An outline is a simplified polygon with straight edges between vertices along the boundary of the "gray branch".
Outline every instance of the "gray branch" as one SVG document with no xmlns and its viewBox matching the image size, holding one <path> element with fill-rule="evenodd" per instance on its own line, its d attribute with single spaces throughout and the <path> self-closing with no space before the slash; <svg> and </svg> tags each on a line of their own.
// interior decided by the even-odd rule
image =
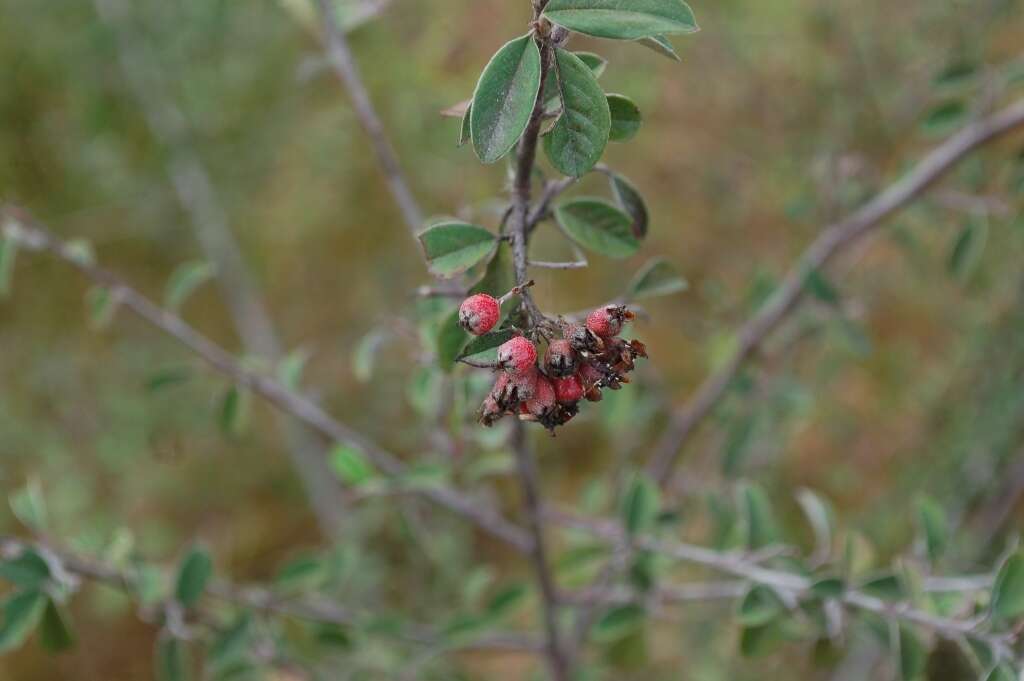
<svg viewBox="0 0 1024 681">
<path fill-rule="evenodd" d="M 722 369 L 706 378 L 686 404 L 676 410 L 669 425 L 656 446 L 648 469 L 663 485 L 668 482 L 681 449 L 695 429 L 720 401 L 745 363 L 764 341 L 797 306 L 804 294 L 804 283 L 809 272 L 822 269 L 835 257 L 878 227 L 889 217 L 926 191 L 968 154 L 1024 125 L 1024 99 L 992 115 L 975 121 L 929 153 L 906 175 L 847 218 L 826 228 L 807 249 L 768 301 L 737 332 L 737 347 Z"/>
</svg>

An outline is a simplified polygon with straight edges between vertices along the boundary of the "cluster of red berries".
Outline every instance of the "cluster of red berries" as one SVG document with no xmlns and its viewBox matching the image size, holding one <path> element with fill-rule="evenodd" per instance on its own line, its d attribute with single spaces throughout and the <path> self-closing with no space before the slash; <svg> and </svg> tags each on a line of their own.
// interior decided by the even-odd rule
<svg viewBox="0 0 1024 681">
<path fill-rule="evenodd" d="M 637 340 L 627 341 L 619 337 L 622 327 L 635 316 L 625 306 L 609 305 L 593 311 L 583 325 L 559 321 L 562 338 L 548 339 L 543 361 L 538 365 L 538 348 L 525 336 L 515 336 L 499 347 L 495 369 L 499 374 L 480 411 L 480 422 L 488 426 L 509 413 L 523 420 L 537 421 L 550 430 L 568 422 L 577 414 L 581 400 L 600 401 L 603 388 L 616 390 L 629 381 L 628 374 L 633 370 L 637 357 L 648 357 L 644 344 Z M 492 330 L 500 318 L 500 301 L 486 294 L 477 294 L 465 300 L 460 307 L 459 320 L 463 328 L 476 336 Z"/>
</svg>

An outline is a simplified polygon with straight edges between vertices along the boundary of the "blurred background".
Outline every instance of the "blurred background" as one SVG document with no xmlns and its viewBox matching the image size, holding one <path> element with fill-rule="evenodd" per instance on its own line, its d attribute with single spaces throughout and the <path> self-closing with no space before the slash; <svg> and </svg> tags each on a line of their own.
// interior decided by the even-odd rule
<svg viewBox="0 0 1024 681">
<path fill-rule="evenodd" d="M 308 356 L 302 385 L 330 411 L 419 467 L 518 506 L 501 432 L 480 431 L 471 414 L 485 386 L 463 367 L 452 378 L 421 364 L 431 326 L 452 303 L 416 298 L 416 288 L 430 281 L 344 92 L 325 62 L 310 8 L 297 0 L 130 0 L 0 0 L 0 198 L 25 206 L 63 238 L 89 240 L 100 262 L 161 301 L 173 272 L 222 248 L 196 220 L 228 225 L 251 283 L 272 318 L 282 354 L 298 350 Z M 701 33 L 674 41 L 683 61 L 675 64 L 635 45 L 574 39 L 573 48 L 597 51 L 612 61 L 601 83 L 636 100 L 645 115 L 644 129 L 630 145 L 610 145 L 605 161 L 642 189 L 652 214 L 650 236 L 637 258 L 624 265 L 594 257 L 587 271 L 536 271 L 536 298 L 550 312 L 573 312 L 615 297 L 647 258 L 663 254 L 686 276 L 687 292 L 651 301 L 635 331 L 652 355 L 633 385 L 589 409 L 555 438 L 536 437 L 546 493 L 582 511 L 608 509 L 621 464 L 644 462 L 672 404 L 680 404 L 731 348 L 732 335 L 824 225 L 856 208 L 962 123 L 1024 92 L 1024 5 L 1018 0 L 927 1 L 837 0 L 694 0 Z M 993 561 L 1019 523 L 1024 410 L 1024 139 L 1018 136 L 968 160 L 945 182 L 844 258 L 831 273 L 831 290 L 804 307 L 774 336 L 683 455 L 680 491 L 687 538 L 721 543 L 706 504 L 731 499 L 737 480 L 757 479 L 774 498 L 782 523 L 810 542 L 792 492 L 809 486 L 834 503 L 840 523 L 869 539 L 879 560 L 910 549 L 915 531 L 907 500 L 925 491 L 945 507 L 958 531 L 946 568 L 967 573 Z M 342 599 L 435 622 L 449 619 L 501 585 L 530 578 L 527 565 L 508 550 L 430 505 L 374 499 L 343 511 L 341 540 L 325 540 L 288 453 L 297 438 L 257 398 L 224 429 L 225 384 L 170 340 L 125 314 L 98 326 L 79 275 L 49 258 L 20 254 L 0 314 L 0 486 L 7 495 L 36 480 L 47 503 L 50 533 L 65 545 L 96 556 L 121 540 L 149 559 L 170 563 L 197 537 L 212 547 L 218 572 L 242 581 L 270 581 L 303 557 L 331 555 L 345 575 L 330 587 Z M 457 148 L 458 122 L 438 112 L 470 96 L 482 67 L 501 43 L 526 31 L 530 3 L 489 0 L 394 0 L 389 5 L 344 5 L 353 51 L 418 199 L 429 214 L 455 214 L 494 227 L 502 207 L 505 164 L 481 168 L 468 147 Z M 840 652 L 816 656 L 799 647 L 754 662 L 739 657 L 729 603 L 689 607 L 680 620 L 648 631 L 642 664 L 607 659 L 612 679 L 833 679 L 851 661 Z M 131 601 L 110 590 L 94 587 L 72 603 L 78 646 L 53 657 L 29 646 L 0 660 L 3 681 L 151 679 L 155 630 L 137 618 Z M 233 352 L 267 356 L 242 341 L 222 292 L 224 270 L 182 304 L 184 318 Z M 525 656 L 467 654 L 423 662 L 422 678 L 524 679 L 537 667 Z M 405 653 L 378 641 L 317 658 L 340 678 L 397 678 Z M 549 260 L 566 256 L 565 247 L 541 235 L 535 248 Z M 193 169 L 201 167 L 213 195 L 195 189 Z M 533 627 L 534 610 L 525 607 L 510 622 Z M 19 532 L 16 518 L 3 511 L 0 532 Z M 883 665 L 850 678 L 891 678 Z M 853 640 L 848 649 L 870 661 L 868 644 Z"/>
</svg>

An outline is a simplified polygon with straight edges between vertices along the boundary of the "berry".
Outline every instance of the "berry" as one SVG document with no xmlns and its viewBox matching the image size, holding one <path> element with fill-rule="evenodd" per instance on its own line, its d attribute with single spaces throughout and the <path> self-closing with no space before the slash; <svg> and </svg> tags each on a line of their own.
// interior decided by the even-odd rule
<svg viewBox="0 0 1024 681">
<path fill-rule="evenodd" d="M 563 334 L 569 341 L 571 346 L 575 351 L 580 352 L 596 353 L 602 350 L 603 344 L 600 338 L 593 332 L 586 327 L 573 324 L 566 326 L 563 330 Z"/>
<path fill-rule="evenodd" d="M 606 339 L 619 334 L 625 321 L 632 319 L 634 315 L 624 306 L 606 306 L 593 311 L 588 317 L 586 323 L 587 328 L 600 338 Z"/>
<path fill-rule="evenodd" d="M 604 378 L 604 374 L 592 364 L 587 363 L 580 366 L 578 374 L 583 387 L 588 390 L 598 385 Z"/>
<path fill-rule="evenodd" d="M 459 311 L 459 325 L 468 332 L 474 335 L 481 335 L 491 330 L 497 323 L 500 317 L 500 302 L 490 295 L 481 293 L 468 297 L 461 305 Z"/>
<path fill-rule="evenodd" d="M 577 355 L 568 339 L 550 341 L 544 362 L 548 375 L 557 378 L 564 378 L 574 374 L 577 366 Z"/>
<path fill-rule="evenodd" d="M 529 340 L 521 336 L 517 336 L 502 344 L 498 350 L 498 364 L 503 368 L 513 373 L 523 373 L 534 367 L 537 357 L 536 348 Z"/>
<path fill-rule="evenodd" d="M 485 399 L 481 407 L 479 414 L 479 420 L 485 426 L 490 427 L 496 421 L 502 417 L 506 410 L 501 407 L 492 395 L 488 395 Z"/>
<path fill-rule="evenodd" d="M 564 405 L 574 404 L 580 400 L 583 396 L 585 391 L 581 381 L 577 376 L 573 375 L 565 378 L 556 378 L 552 380 L 557 402 Z"/>
<path fill-rule="evenodd" d="M 556 401 L 554 388 L 550 380 L 546 377 L 539 374 L 536 383 L 536 389 L 534 397 L 525 403 L 526 408 L 529 413 L 539 418 L 543 418 L 555 407 Z"/>
</svg>

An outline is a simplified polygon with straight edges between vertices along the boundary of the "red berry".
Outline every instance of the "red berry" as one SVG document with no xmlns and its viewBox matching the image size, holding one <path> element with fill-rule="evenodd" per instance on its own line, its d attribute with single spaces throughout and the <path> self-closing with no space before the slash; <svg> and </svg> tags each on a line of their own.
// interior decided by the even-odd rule
<svg viewBox="0 0 1024 681">
<path fill-rule="evenodd" d="M 481 335 L 491 330 L 497 323 L 500 317 L 500 304 L 494 297 L 482 293 L 468 297 L 461 305 L 459 311 L 459 323 L 462 328 L 474 335 Z"/>
<path fill-rule="evenodd" d="M 569 376 L 575 373 L 578 358 L 569 340 L 562 339 L 550 341 L 546 352 L 544 364 L 549 376 L 561 378 Z"/>
<path fill-rule="evenodd" d="M 632 318 L 632 314 L 623 306 L 606 306 L 593 311 L 587 318 L 586 325 L 588 329 L 601 338 L 608 338 L 618 335 L 621 330 L 625 320 Z"/>
<path fill-rule="evenodd" d="M 595 386 L 605 378 L 604 374 L 598 369 L 591 364 L 587 363 L 579 367 L 578 375 L 585 389 L 589 389 Z"/>
<path fill-rule="evenodd" d="M 537 355 L 536 348 L 529 340 L 521 336 L 516 336 L 500 346 L 498 350 L 498 362 L 501 367 L 513 373 L 522 373 L 535 366 Z"/>
<path fill-rule="evenodd" d="M 554 388 L 550 380 L 543 375 L 539 375 L 536 382 L 536 391 L 533 399 L 526 402 L 526 407 L 529 412 L 535 416 L 542 417 L 555 407 L 556 401 Z"/>
<path fill-rule="evenodd" d="M 561 404 L 573 404 L 579 401 L 583 396 L 585 391 L 582 382 L 577 376 L 573 375 L 565 378 L 555 378 L 552 381 L 557 402 Z"/>
</svg>

